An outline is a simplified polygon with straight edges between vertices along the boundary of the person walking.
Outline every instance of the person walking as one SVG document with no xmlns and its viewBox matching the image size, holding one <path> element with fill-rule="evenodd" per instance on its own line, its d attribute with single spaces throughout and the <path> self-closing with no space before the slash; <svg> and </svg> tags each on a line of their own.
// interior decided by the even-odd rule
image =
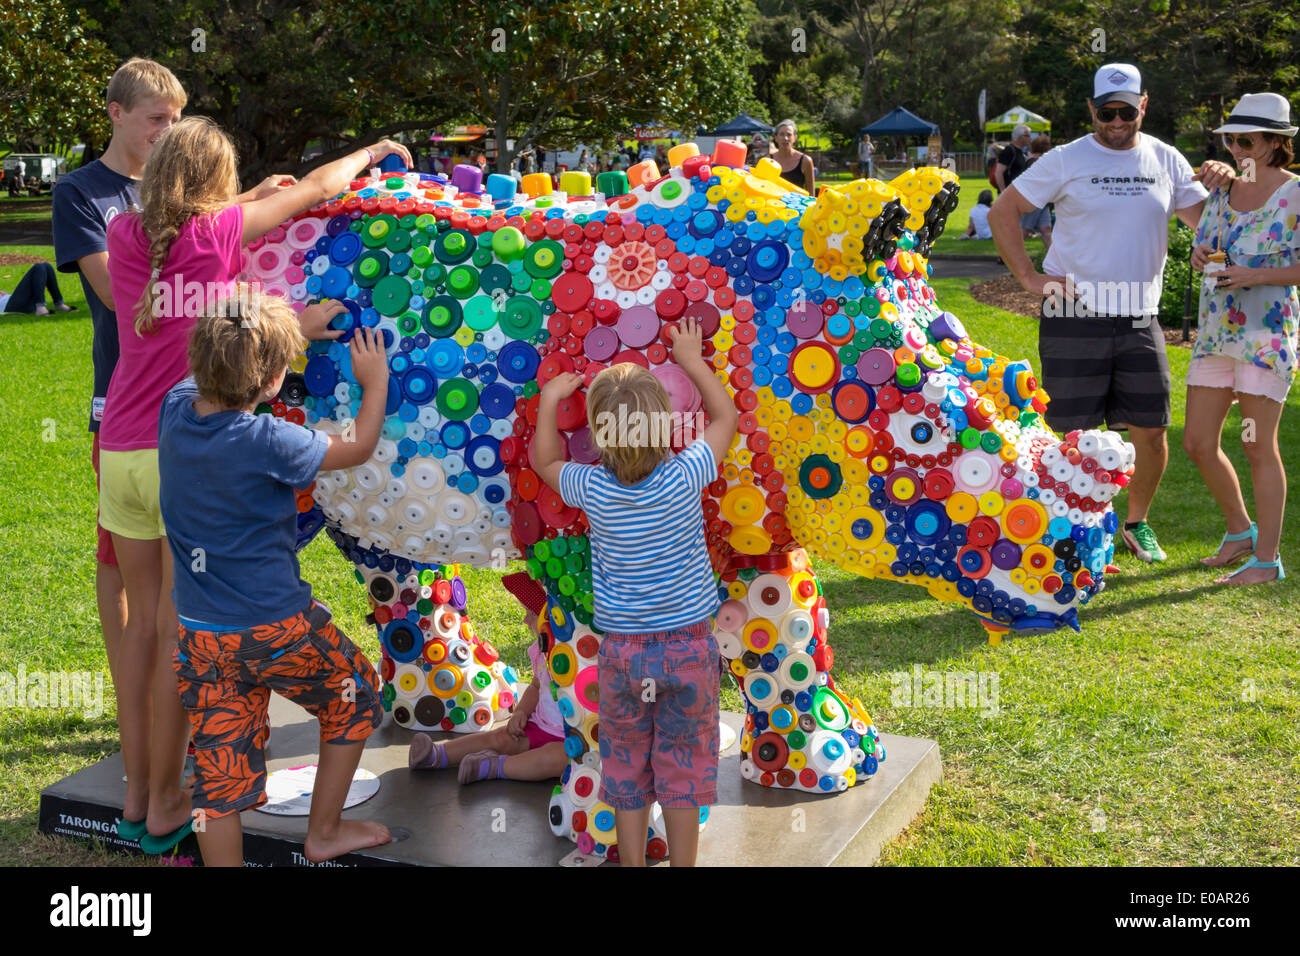
<svg viewBox="0 0 1300 956">
<path fill-rule="evenodd" d="M 995 184 L 1001 194 L 1027 168 L 1028 163 L 1025 152 L 1031 141 L 1031 130 L 1027 125 L 1021 124 L 1014 128 L 1012 142 L 1000 152 L 994 168 Z"/>
<path fill-rule="evenodd" d="M 1125 544 L 1141 562 L 1161 562 L 1167 557 L 1147 519 L 1168 460 L 1166 431 L 1171 421 L 1171 379 L 1163 335 L 1156 318 L 1168 243 L 1168 220 L 1172 214 L 1193 228 L 1199 219 L 1208 191 L 1228 179 L 1226 164 L 1208 163 L 1195 175 L 1185 158 L 1170 146 L 1140 131 L 1148 102 L 1138 69 L 1130 64 L 1114 63 L 1101 67 L 1094 76 L 1094 93 L 1088 104 L 1094 131 L 1047 153 L 1014 180 L 994 204 L 989 221 L 1000 256 L 1025 289 L 1045 297 L 1039 335 L 1041 382 L 1052 398 L 1045 415 L 1048 425 L 1058 432 L 1101 427 L 1127 431 L 1136 451 L 1136 470 L 1128 489 L 1127 518 L 1121 535 Z M 1019 217 L 1055 202 L 1055 238 L 1039 273 L 1025 250 Z"/>
<path fill-rule="evenodd" d="M 864 178 L 874 178 L 873 159 L 875 150 L 870 135 L 864 134 L 861 139 L 859 146 L 859 177 Z"/>
<path fill-rule="evenodd" d="M 1041 237 L 1045 253 L 1050 250 L 1052 230 L 1052 212 L 1049 204 L 1021 217 L 1021 226 L 1026 240 L 1036 233 Z M 1044 154 L 1051 149 L 1050 138 L 1045 134 L 1041 134 L 1030 141 L 1030 154 L 1027 161 L 1027 168 L 1031 167 Z"/>
</svg>

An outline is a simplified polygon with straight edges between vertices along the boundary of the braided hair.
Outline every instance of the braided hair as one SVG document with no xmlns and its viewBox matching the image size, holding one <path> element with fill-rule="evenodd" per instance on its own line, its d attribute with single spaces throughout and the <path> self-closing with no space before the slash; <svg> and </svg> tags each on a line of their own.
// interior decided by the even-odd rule
<svg viewBox="0 0 1300 956">
<path fill-rule="evenodd" d="M 143 173 L 140 188 L 140 226 L 149 243 L 151 275 L 137 308 L 133 326 L 138 336 L 154 330 L 156 323 L 155 307 L 156 287 L 172 244 L 183 226 L 196 216 L 213 213 L 231 204 L 239 192 L 235 149 L 228 135 L 211 119 L 204 117 L 187 117 L 174 125 L 158 140 Z"/>
</svg>

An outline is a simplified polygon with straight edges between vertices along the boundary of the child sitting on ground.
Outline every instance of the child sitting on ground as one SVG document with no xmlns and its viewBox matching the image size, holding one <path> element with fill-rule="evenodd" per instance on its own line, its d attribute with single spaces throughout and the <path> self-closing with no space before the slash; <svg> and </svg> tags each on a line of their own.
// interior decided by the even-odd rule
<svg viewBox="0 0 1300 956">
<path fill-rule="evenodd" d="M 525 605 L 527 626 L 539 637 L 528 648 L 534 674 L 533 680 L 523 693 L 506 725 L 484 733 L 463 735 L 446 742 L 434 742 L 428 734 L 417 733 L 409 745 L 408 762 L 411 769 L 443 769 L 457 763 L 459 783 L 466 784 L 486 779 L 545 780 L 561 776 L 568 759 L 564 747 L 564 721 L 550 690 L 550 679 L 545 651 L 540 645 L 545 638 L 540 632 L 539 617 L 545 606 L 545 591 L 524 572 L 505 576 L 502 583 Z"/>
<path fill-rule="evenodd" d="M 672 331 L 674 359 L 699 391 L 710 422 L 701 437 L 676 456 L 653 438 L 663 430 L 636 426 L 673 413 L 664 386 L 647 369 L 630 362 L 611 366 L 594 377 L 586 395 L 588 422 L 601 450 L 601 466 L 563 462 L 556 407 L 582 384 L 582 376 L 562 373 L 543 386 L 534 447 L 536 472 L 572 507 L 582 508 L 590 524 L 595 628 L 604 632 L 598 656 L 601 799 L 614 808 L 621 865 L 644 866 L 649 814 L 656 797 L 663 808 L 672 865 L 695 865 L 700 808 L 715 803 L 719 742 L 719 655 L 711 619 L 718 607 L 718 594 L 706 544 L 702 497 L 736 435 L 738 416 L 735 404 L 702 356 L 702 333 L 697 320 L 687 317 Z M 632 424 L 626 435 L 603 426 L 613 419 Z"/>
<path fill-rule="evenodd" d="M 368 460 L 377 444 L 385 414 L 389 370 L 382 336 L 367 328 L 351 341 L 351 368 L 364 393 L 350 441 L 252 411 L 279 394 L 290 361 L 304 346 L 297 317 L 286 302 L 240 283 L 229 298 L 196 321 L 188 348 L 193 376 L 168 391 L 161 410 L 158 458 L 161 509 L 174 562 L 175 604 L 181 622 L 174 660 L 182 705 L 189 716 L 196 755 L 193 803 L 203 823 L 194 824 L 205 866 L 242 866 L 241 812 L 265 803 L 269 697 L 272 690 L 304 707 L 320 720 L 320 755 L 304 847 L 306 858 L 317 862 L 391 840 L 382 824 L 340 817 L 365 741 L 383 717 L 374 667 L 333 623 L 328 608 L 313 599 L 310 585 L 301 580 L 295 548 L 297 533 L 296 490 L 311 485 L 319 471 L 355 467 Z"/>
</svg>

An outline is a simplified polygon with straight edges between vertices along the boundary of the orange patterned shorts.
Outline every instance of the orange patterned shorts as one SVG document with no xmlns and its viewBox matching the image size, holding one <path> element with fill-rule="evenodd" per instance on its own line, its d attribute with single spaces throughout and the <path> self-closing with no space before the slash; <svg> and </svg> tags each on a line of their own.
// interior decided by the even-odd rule
<svg viewBox="0 0 1300 956">
<path fill-rule="evenodd" d="M 269 735 L 268 709 L 271 690 L 303 707 L 320 720 L 321 741 L 340 745 L 366 740 L 382 719 L 381 697 L 373 666 L 347 637 L 334 626 L 329 610 L 317 601 L 307 611 L 279 622 L 233 631 L 193 630 L 181 624 L 177 650 L 173 659 L 182 703 L 189 715 L 193 731 L 196 779 L 193 806 L 204 809 L 210 819 L 262 805 L 265 801 L 265 748 Z"/>
</svg>

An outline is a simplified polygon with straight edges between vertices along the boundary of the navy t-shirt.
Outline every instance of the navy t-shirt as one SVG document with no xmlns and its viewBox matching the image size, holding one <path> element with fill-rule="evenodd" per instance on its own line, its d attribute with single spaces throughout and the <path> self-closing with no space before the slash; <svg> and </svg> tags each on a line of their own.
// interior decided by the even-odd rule
<svg viewBox="0 0 1300 956">
<path fill-rule="evenodd" d="M 329 444 L 326 434 L 267 415 L 228 410 L 203 417 L 192 406 L 199 393 L 191 377 L 172 388 L 163 401 L 160 415 L 158 457 L 161 511 L 174 561 L 174 603 L 180 617 L 225 629 L 250 627 L 280 621 L 302 612 L 311 605 L 311 586 L 301 579 L 296 552 L 297 516 L 295 489 L 304 488 L 315 479 Z"/>
<path fill-rule="evenodd" d="M 52 228 L 57 268 L 64 273 L 80 272 L 78 260 L 84 256 L 107 251 L 106 232 L 108 224 L 116 215 L 129 209 L 137 202 L 138 181 L 117 173 L 97 159 L 60 179 L 53 190 Z M 113 304 L 101 301 L 83 273 L 81 281 L 92 319 L 94 382 L 90 427 L 91 432 L 97 432 L 110 379 L 119 357 L 118 333 Z"/>
</svg>

